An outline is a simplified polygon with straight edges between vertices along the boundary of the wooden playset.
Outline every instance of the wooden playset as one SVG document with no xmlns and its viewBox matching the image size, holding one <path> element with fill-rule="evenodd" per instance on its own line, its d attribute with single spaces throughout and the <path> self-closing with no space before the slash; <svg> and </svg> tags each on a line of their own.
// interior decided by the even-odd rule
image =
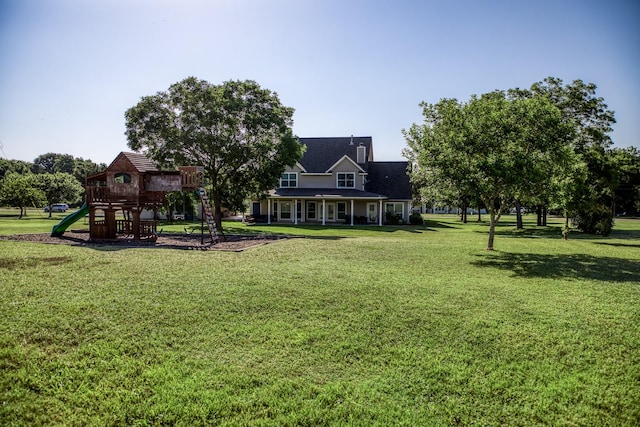
<svg viewBox="0 0 640 427">
<path fill-rule="evenodd" d="M 95 240 L 114 239 L 125 236 L 134 240 L 157 239 L 157 225 L 158 211 L 165 200 L 166 193 L 172 191 L 196 191 L 200 198 L 212 243 L 215 243 L 218 239 L 212 212 L 204 186 L 204 171 L 202 167 L 194 166 L 184 166 L 175 171 L 160 171 L 144 154 L 125 152 L 121 152 L 104 172 L 87 177 L 86 182 L 86 202 L 80 210 L 70 215 L 53 229 L 52 235 L 62 235 L 69 225 L 88 214 L 90 238 Z M 152 219 L 141 219 L 141 213 L 146 210 L 152 212 Z M 122 212 L 122 219 L 117 218 L 117 212 Z"/>
</svg>

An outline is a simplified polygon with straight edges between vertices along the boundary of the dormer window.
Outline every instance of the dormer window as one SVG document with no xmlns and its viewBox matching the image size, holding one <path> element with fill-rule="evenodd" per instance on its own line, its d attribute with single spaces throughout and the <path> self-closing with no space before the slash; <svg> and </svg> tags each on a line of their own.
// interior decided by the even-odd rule
<svg viewBox="0 0 640 427">
<path fill-rule="evenodd" d="M 340 172 L 338 173 L 337 174 L 337 188 L 355 188 L 355 172 Z"/>
<path fill-rule="evenodd" d="M 118 184 L 126 184 L 131 183 L 131 175 L 127 173 L 116 173 L 114 176 L 114 182 Z"/>
<path fill-rule="evenodd" d="M 297 173 L 289 172 L 291 173 L 283 173 L 281 176 L 280 183 L 280 187 L 283 188 L 296 188 L 297 186 Z"/>
</svg>

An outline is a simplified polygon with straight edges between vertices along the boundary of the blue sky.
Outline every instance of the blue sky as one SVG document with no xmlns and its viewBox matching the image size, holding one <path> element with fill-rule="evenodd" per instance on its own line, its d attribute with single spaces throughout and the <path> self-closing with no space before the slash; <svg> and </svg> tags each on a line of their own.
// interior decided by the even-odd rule
<svg viewBox="0 0 640 427">
<path fill-rule="evenodd" d="M 442 98 L 466 100 L 473 94 L 530 85 L 549 76 L 595 83 L 618 122 L 612 135 L 616 146 L 640 146 L 640 2 L 631 0 L 476 1 L 241 0 L 0 0 L 0 137 L 2 157 L 30 161 L 47 151 L 68 154 L 109 164 L 119 152 L 128 150 L 124 129 L 124 112 L 143 97 L 165 89 L 190 75 L 217 84 L 229 80 L 250 79 L 279 94 L 282 104 L 295 108 L 294 131 L 299 137 L 338 136 L 373 136 L 375 160 L 402 160 L 401 151 L 405 144 L 401 130 L 421 121 L 420 101 L 435 103 Z"/>
</svg>

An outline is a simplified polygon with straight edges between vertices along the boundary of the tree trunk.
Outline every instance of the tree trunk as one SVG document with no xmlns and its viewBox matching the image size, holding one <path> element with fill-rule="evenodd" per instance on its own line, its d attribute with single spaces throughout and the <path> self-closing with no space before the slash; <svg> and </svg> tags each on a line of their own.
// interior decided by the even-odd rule
<svg viewBox="0 0 640 427">
<path fill-rule="evenodd" d="M 567 210 L 565 210 L 565 220 L 563 232 L 563 238 L 564 240 L 568 240 L 569 234 L 569 214 Z"/>
<path fill-rule="evenodd" d="M 221 233 L 221 235 L 225 235 L 223 234 L 222 221 L 222 214 L 220 198 L 217 194 L 212 194 L 212 199 L 214 206 L 213 205 L 214 213 L 214 218 L 216 226 L 217 231 Z"/>
<path fill-rule="evenodd" d="M 517 229 L 522 231 L 523 227 L 522 214 L 521 208 L 521 204 L 519 200 L 515 200 L 516 215 Z"/>
<path fill-rule="evenodd" d="M 478 206 L 478 222 L 482 222 L 482 219 L 481 208 L 482 207 Z"/>
<path fill-rule="evenodd" d="M 543 226 L 547 226 L 547 208 L 548 207 L 544 206 L 542 208 L 542 224 Z"/>
<path fill-rule="evenodd" d="M 540 205 L 536 206 L 537 226 L 542 226 L 542 207 L 543 206 Z"/>
<path fill-rule="evenodd" d="M 494 244 L 495 230 L 496 222 L 495 207 L 489 207 L 490 221 L 489 233 L 487 249 L 489 251 L 493 251 L 494 249 Z"/>
<path fill-rule="evenodd" d="M 466 224 L 467 222 L 467 206 L 463 206 L 461 209 L 461 221 Z"/>
<path fill-rule="evenodd" d="M 23 215 L 23 208 L 21 205 L 20 210 L 19 219 L 22 219 Z"/>
</svg>

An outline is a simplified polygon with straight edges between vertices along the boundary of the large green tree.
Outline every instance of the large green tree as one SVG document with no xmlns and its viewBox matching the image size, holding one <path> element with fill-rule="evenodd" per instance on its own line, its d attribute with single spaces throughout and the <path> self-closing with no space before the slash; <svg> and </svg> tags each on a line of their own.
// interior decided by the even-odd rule
<svg viewBox="0 0 640 427">
<path fill-rule="evenodd" d="M 462 144 L 461 140 L 451 144 L 446 138 L 463 138 L 461 131 L 465 118 L 464 105 L 453 99 L 443 99 L 437 104 L 422 103 L 423 114 L 425 121 L 423 126 L 414 125 L 405 135 L 408 147 L 403 150 L 403 154 L 413 166 L 410 176 L 412 187 L 422 201 L 459 207 L 461 211 L 461 220 L 466 223 L 466 211 L 473 200 L 477 200 L 477 186 L 471 169 L 472 165 L 468 162 L 459 163 L 458 168 L 452 168 L 446 171 L 442 168 L 426 167 L 421 159 L 427 149 L 431 153 L 437 150 L 441 159 L 452 158 L 456 153 L 447 150 L 454 150 L 456 146 Z M 425 141 L 430 141 L 431 146 L 427 148 L 423 145 Z M 436 180 L 439 185 L 432 185 Z"/>
<path fill-rule="evenodd" d="M 286 167 L 295 165 L 302 155 L 302 146 L 292 132 L 292 121 L 293 109 L 282 105 L 276 93 L 262 88 L 254 81 L 230 81 L 217 85 L 191 77 L 173 85 L 166 91 L 142 98 L 138 104 L 126 111 L 126 132 L 129 148 L 143 152 L 161 166 L 203 165 L 211 188 L 210 195 L 214 205 L 217 226 L 221 227 L 221 210 L 223 206 L 232 210 L 244 208 L 246 197 L 256 196 L 276 186 L 279 178 Z"/>
<path fill-rule="evenodd" d="M 58 202 L 63 202 L 74 203 L 78 202 L 84 189 L 72 174 L 66 173 L 58 173 L 35 175 L 35 185 L 44 193 L 47 204 L 49 207 L 49 218 L 52 214 L 51 205 Z"/>
<path fill-rule="evenodd" d="M 609 151 L 609 155 L 616 171 L 617 179 L 617 184 L 614 190 L 614 200 L 615 206 L 614 213 L 622 215 L 634 215 L 640 212 L 640 150 L 635 147 L 628 147 L 624 148 L 615 148 Z"/>
<path fill-rule="evenodd" d="M 0 184 L 0 205 L 18 207 L 20 210 L 19 218 L 26 214 L 26 208 L 32 206 L 40 206 L 45 199 L 44 193 L 36 186 L 35 177 L 33 174 L 23 174 L 11 172 L 6 174 Z"/>
<path fill-rule="evenodd" d="M 50 152 L 40 155 L 34 159 L 33 164 L 33 173 L 56 173 L 55 166 L 56 161 L 61 154 L 57 153 Z"/>
<path fill-rule="evenodd" d="M 76 158 L 71 154 L 50 153 L 40 155 L 34 159 L 32 166 L 32 171 L 37 174 L 42 174 L 47 173 L 51 174 L 56 173 L 66 173 L 74 175 L 80 184 L 84 187 L 86 176 L 92 175 L 106 169 L 107 165 L 103 163 L 97 164 L 88 159 L 86 160 L 80 157 Z"/>
<path fill-rule="evenodd" d="M 542 97 L 513 99 L 500 90 L 478 96 L 473 95 L 468 102 L 462 103 L 452 99 L 444 99 L 436 104 L 422 103 L 424 123 L 414 125 L 404 133 L 408 145 L 405 156 L 414 163 L 418 181 L 433 195 L 450 193 L 456 186 L 482 199 L 489 213 L 490 221 L 487 249 L 494 250 L 495 227 L 505 207 L 519 194 L 549 178 L 550 167 L 567 161 L 570 148 L 571 128 L 564 123 L 560 111 L 548 100 Z"/>
<path fill-rule="evenodd" d="M 33 166 L 31 163 L 19 160 L 12 160 L 0 158 L 0 178 L 2 178 L 9 173 L 14 172 L 20 174 L 26 174 L 31 172 Z"/>
<path fill-rule="evenodd" d="M 97 164 L 92 161 L 88 159 L 86 160 L 80 157 L 74 159 L 73 169 L 72 173 L 79 182 L 84 187 L 86 183 L 86 177 L 106 170 L 107 165 L 103 163 Z"/>
<path fill-rule="evenodd" d="M 561 198 L 568 209 L 567 214 L 573 217 L 582 216 L 592 210 L 602 210 L 603 205 L 613 211 L 614 199 L 614 192 L 617 182 L 616 166 L 608 154 L 612 141 L 609 135 L 615 122 L 614 112 L 608 108 L 602 97 L 596 95 L 597 86 L 592 83 L 586 83 L 579 79 L 567 84 L 557 77 L 548 77 L 542 81 L 534 83 L 529 90 L 518 90 L 523 97 L 543 97 L 549 100 L 561 111 L 564 121 L 573 128 L 572 146 L 575 154 L 584 167 L 581 172 L 573 174 L 575 181 L 567 187 L 572 191 L 562 193 Z M 548 195 L 547 199 L 558 199 L 552 195 Z"/>
</svg>

